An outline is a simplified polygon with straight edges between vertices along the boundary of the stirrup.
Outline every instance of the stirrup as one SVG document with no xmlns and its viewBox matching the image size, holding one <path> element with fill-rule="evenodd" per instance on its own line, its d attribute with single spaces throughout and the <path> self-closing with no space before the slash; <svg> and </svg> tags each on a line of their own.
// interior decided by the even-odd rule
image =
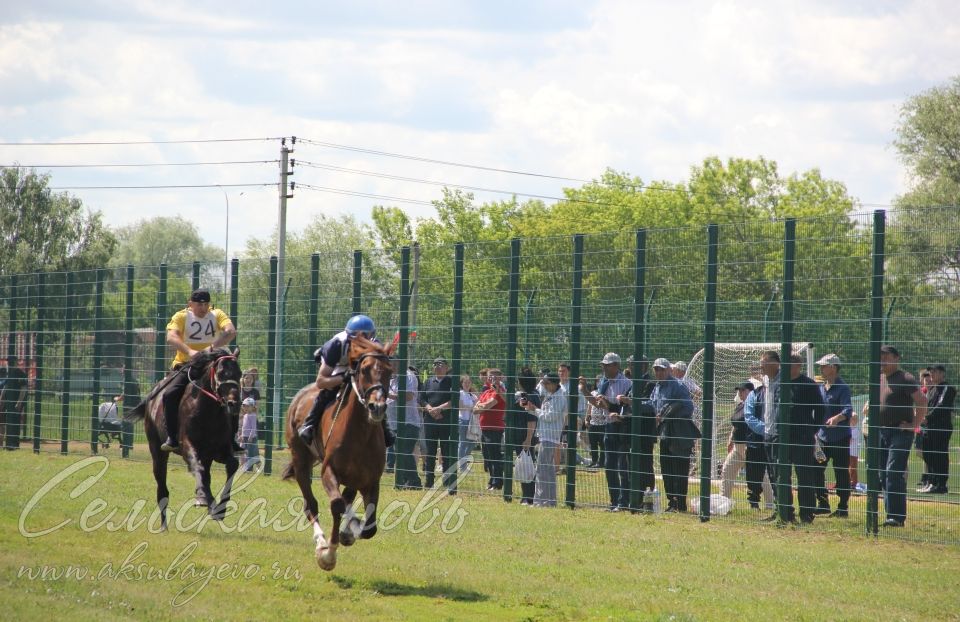
<svg viewBox="0 0 960 622">
<path fill-rule="evenodd" d="M 179 453 L 180 449 L 180 445 L 174 440 L 168 436 L 166 440 L 161 445 L 160 449 L 165 452 Z"/>
</svg>

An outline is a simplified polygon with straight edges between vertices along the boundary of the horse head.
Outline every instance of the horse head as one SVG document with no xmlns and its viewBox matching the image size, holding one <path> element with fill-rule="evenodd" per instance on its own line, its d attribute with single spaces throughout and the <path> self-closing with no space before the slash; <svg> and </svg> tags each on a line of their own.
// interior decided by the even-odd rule
<svg viewBox="0 0 960 622">
<path fill-rule="evenodd" d="M 348 357 L 354 389 L 367 410 L 369 421 L 373 423 L 381 423 L 386 415 L 390 379 L 393 372 L 389 358 L 393 347 L 385 347 L 364 337 L 359 337 L 350 341 Z"/>
<path fill-rule="evenodd" d="M 233 415 L 239 413 L 240 407 L 240 381 L 242 373 L 238 360 L 239 347 L 232 352 L 227 349 L 219 349 L 199 354 L 191 361 L 191 368 L 197 372 L 190 376 L 201 380 L 201 390 L 211 398 L 219 402 L 225 411 Z"/>
</svg>

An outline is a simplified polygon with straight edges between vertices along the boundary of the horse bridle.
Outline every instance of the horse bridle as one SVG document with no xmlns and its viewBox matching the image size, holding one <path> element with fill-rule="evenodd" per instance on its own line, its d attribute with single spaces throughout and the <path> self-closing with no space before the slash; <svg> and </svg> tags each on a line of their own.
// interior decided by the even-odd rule
<svg viewBox="0 0 960 622">
<path fill-rule="evenodd" d="M 386 390 L 381 383 L 377 383 L 370 386 L 365 389 L 362 394 L 359 388 L 356 380 L 359 375 L 360 365 L 364 359 L 369 357 L 387 361 L 389 362 L 389 356 L 383 353 L 369 352 L 359 356 L 349 371 L 351 385 L 359 400 L 364 403 L 375 390 Z"/>
<path fill-rule="evenodd" d="M 233 385 L 239 389 L 239 383 L 232 379 L 220 381 L 216 375 L 216 370 L 220 361 L 224 359 L 231 359 L 236 361 L 236 355 L 223 355 L 211 361 L 209 374 L 210 378 L 210 383 L 213 389 L 212 392 L 206 389 L 190 376 L 190 368 L 187 369 L 187 373 L 188 381 L 201 392 L 218 403 L 226 409 L 227 405 L 226 398 L 219 394 L 220 387 L 226 385 L 226 386 Z"/>
</svg>

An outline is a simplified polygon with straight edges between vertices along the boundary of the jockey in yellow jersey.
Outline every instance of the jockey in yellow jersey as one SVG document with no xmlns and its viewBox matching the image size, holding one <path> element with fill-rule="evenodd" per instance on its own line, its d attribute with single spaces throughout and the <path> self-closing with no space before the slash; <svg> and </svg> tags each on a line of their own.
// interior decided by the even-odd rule
<svg viewBox="0 0 960 622">
<path fill-rule="evenodd" d="M 166 343 L 177 351 L 171 368 L 177 370 L 187 363 L 199 352 L 212 350 L 227 345 L 236 336 L 236 330 L 228 315 L 220 309 L 212 309 L 210 293 L 206 288 L 199 288 L 192 293 L 186 307 L 174 314 L 167 326 Z M 179 450 L 179 408 L 182 397 L 189 380 L 184 372 L 175 376 L 166 387 L 163 397 L 165 420 L 168 436 L 161 449 L 168 452 Z M 237 418 L 233 416 L 233 452 L 243 451 L 235 441 L 237 429 Z"/>
</svg>

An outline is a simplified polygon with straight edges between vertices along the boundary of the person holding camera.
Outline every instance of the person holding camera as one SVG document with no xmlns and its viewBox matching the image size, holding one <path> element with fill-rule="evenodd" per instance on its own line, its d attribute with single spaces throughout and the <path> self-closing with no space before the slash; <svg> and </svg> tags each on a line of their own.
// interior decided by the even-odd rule
<svg viewBox="0 0 960 622">
<path fill-rule="evenodd" d="M 556 455 L 559 450 L 562 430 L 569 408 L 567 392 L 562 388 L 559 374 L 549 371 L 540 382 L 544 393 L 540 407 L 535 406 L 530 400 L 524 399 L 521 405 L 537 418 L 537 432 L 540 443 L 536 466 L 536 475 L 534 505 L 544 507 L 555 507 L 557 503 L 556 476 Z"/>
<path fill-rule="evenodd" d="M 608 511 L 617 512 L 629 507 L 629 477 L 627 453 L 629 449 L 628 426 L 624 419 L 624 407 L 630 403 L 630 395 L 632 388 L 632 381 L 624 376 L 620 369 L 621 360 L 618 354 L 609 351 L 600 362 L 603 375 L 596 390 L 587 394 L 585 377 L 580 376 L 579 381 L 579 389 L 588 403 L 608 416 L 604 437 L 604 465 L 610 499 Z"/>
</svg>

